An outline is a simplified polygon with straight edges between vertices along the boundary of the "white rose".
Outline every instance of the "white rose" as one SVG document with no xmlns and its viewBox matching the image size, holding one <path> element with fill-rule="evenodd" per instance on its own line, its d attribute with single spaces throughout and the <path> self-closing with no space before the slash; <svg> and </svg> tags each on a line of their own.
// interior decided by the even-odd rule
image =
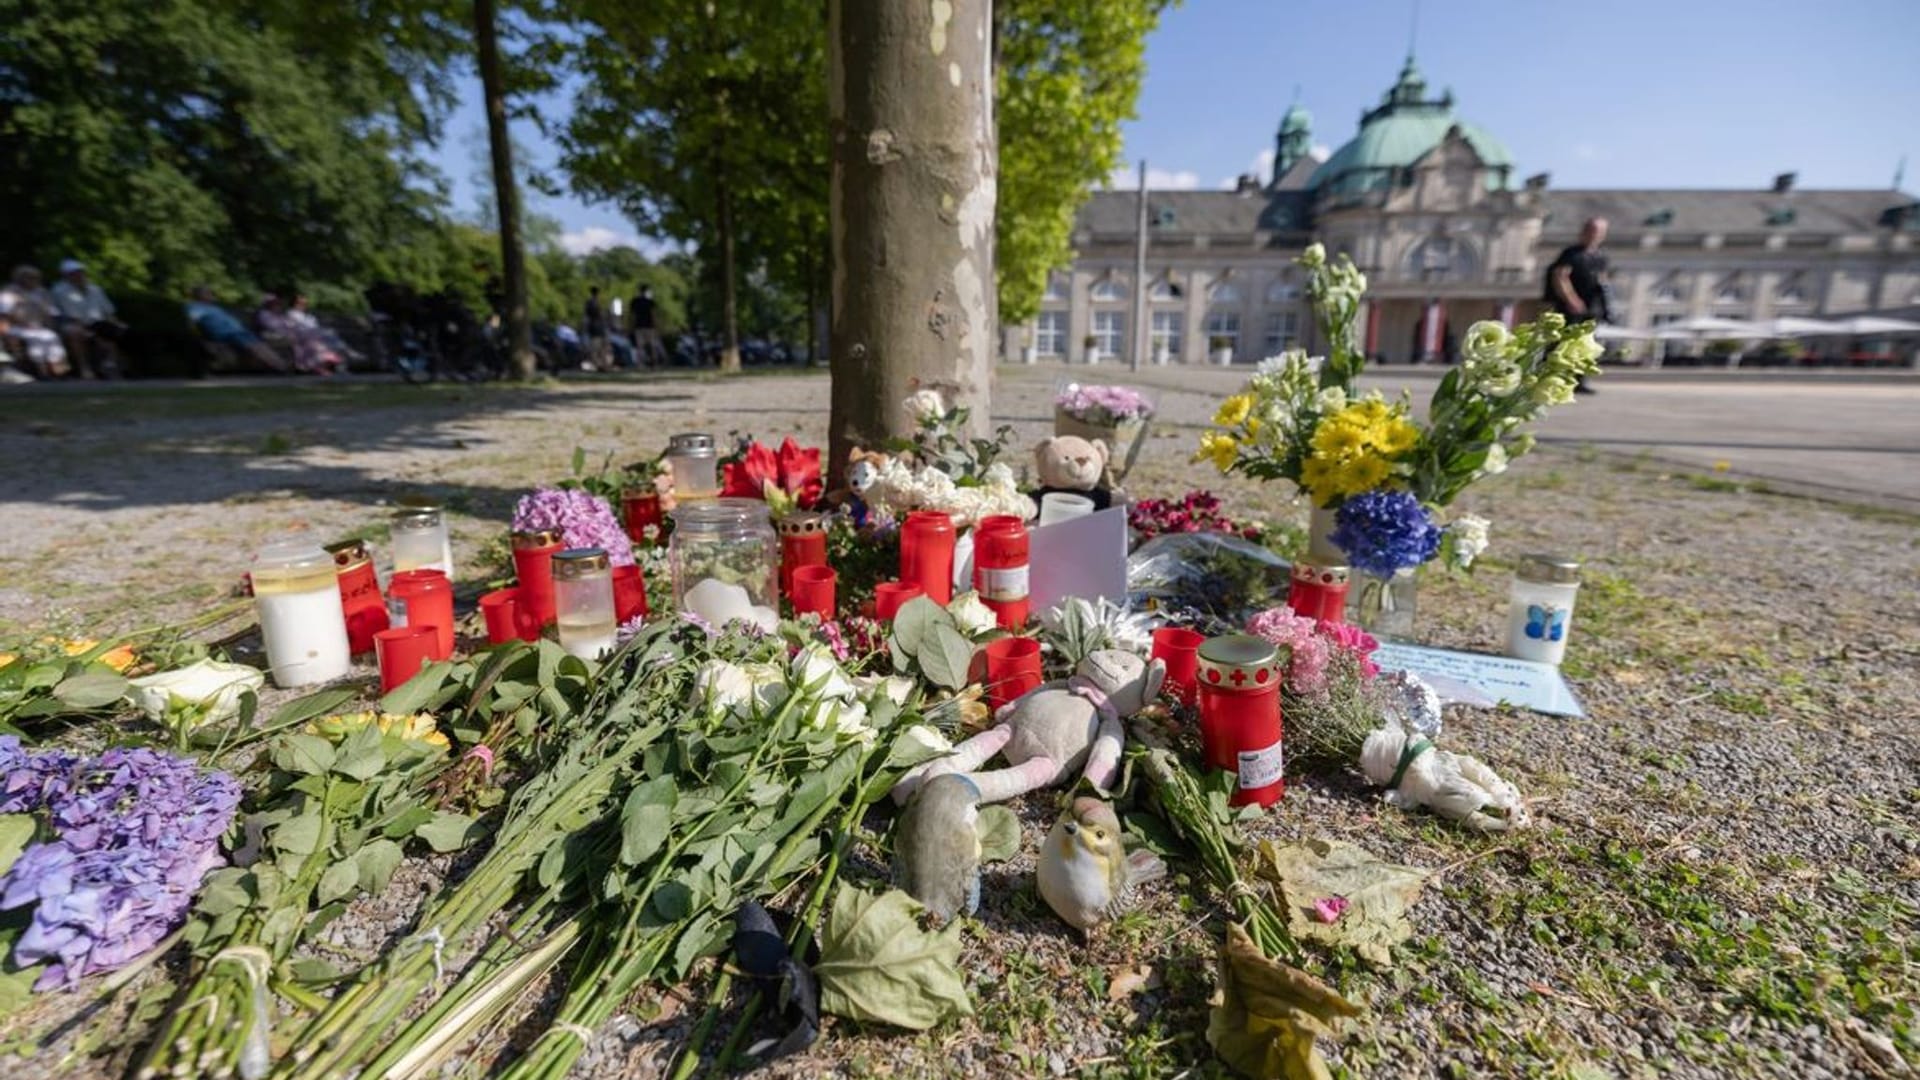
<svg viewBox="0 0 1920 1080">
<path fill-rule="evenodd" d="M 252 667 L 202 659 L 187 667 L 129 680 L 128 698 L 153 722 L 163 722 L 169 708 L 202 710 L 202 724 L 222 723 L 238 715 L 243 694 L 249 691 L 257 692 L 265 685 L 264 673 Z"/>
<path fill-rule="evenodd" d="M 949 410 L 943 395 L 936 389 L 923 389 L 913 393 L 903 402 L 903 406 L 909 416 L 917 422 L 925 422 L 936 421 L 944 417 Z"/>
<path fill-rule="evenodd" d="M 862 700 L 882 698 L 903 707 L 918 683 L 911 677 L 868 675 L 854 677 L 854 683 Z"/>
<path fill-rule="evenodd" d="M 816 730 L 831 731 L 843 737 L 870 741 L 876 732 L 868 722 L 868 714 L 865 705 L 859 702 L 830 698 L 817 703 L 808 710 L 807 723 Z"/>
<path fill-rule="evenodd" d="M 793 659 L 790 666 L 795 682 L 803 691 L 815 697 L 851 700 L 858 696 L 858 689 L 824 645 L 812 644 L 801 650 Z"/>
<path fill-rule="evenodd" d="M 1487 548 L 1489 541 L 1489 523 L 1487 519 L 1474 515 L 1464 515 L 1448 527 L 1453 536 L 1453 562 L 1463 569 L 1471 565 Z"/>
<path fill-rule="evenodd" d="M 998 623 L 996 613 L 984 603 L 974 591 L 967 591 L 956 596 L 946 608 L 958 624 L 961 631 L 969 637 L 977 637 L 997 628 Z"/>
<path fill-rule="evenodd" d="M 731 711 L 748 708 L 754 696 L 754 681 L 743 668 L 730 662 L 716 659 L 708 661 L 696 672 L 693 689 L 694 704 L 702 704 L 714 711 Z"/>
</svg>

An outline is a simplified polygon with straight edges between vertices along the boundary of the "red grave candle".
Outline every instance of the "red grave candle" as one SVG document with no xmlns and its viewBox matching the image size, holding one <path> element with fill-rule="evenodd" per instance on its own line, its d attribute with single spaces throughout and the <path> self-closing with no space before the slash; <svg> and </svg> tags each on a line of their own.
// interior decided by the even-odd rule
<svg viewBox="0 0 1920 1080">
<path fill-rule="evenodd" d="M 1196 700 L 1197 688 L 1196 680 L 1199 648 L 1206 640 L 1205 635 L 1190 629 L 1170 626 L 1157 629 L 1153 634 L 1151 658 L 1161 660 L 1165 665 L 1164 693 L 1174 697 L 1183 705 L 1191 707 Z"/>
<path fill-rule="evenodd" d="M 521 591 L 521 612 L 536 629 L 555 622 L 556 614 L 552 570 L 552 556 L 562 550 L 559 534 L 550 530 L 512 533 L 512 542 L 517 584 Z"/>
<path fill-rule="evenodd" d="M 997 515 L 983 518 L 975 531 L 973 586 L 983 602 L 996 613 L 998 624 L 1002 629 L 1017 630 L 1026 624 L 1030 612 L 1029 593 L 1029 535 L 1025 524 L 1020 518 L 1010 515 Z"/>
<path fill-rule="evenodd" d="M 1208 639 L 1198 650 L 1197 679 L 1203 749 L 1208 765 L 1237 773 L 1236 791 L 1229 805 L 1270 805 L 1284 795 L 1282 714 L 1279 693 L 1282 674 L 1275 645 L 1251 635 L 1236 634 Z"/>
<path fill-rule="evenodd" d="M 431 660 L 444 660 L 452 657 L 454 626 L 451 583 L 443 571 L 422 569 L 397 572 L 389 582 L 389 615 L 393 627 L 432 627 L 436 632 Z"/>
<path fill-rule="evenodd" d="M 616 623 L 623 625 L 636 617 L 646 616 L 649 612 L 644 577 L 638 565 L 614 566 L 611 571 Z"/>
<path fill-rule="evenodd" d="M 633 543 L 639 545 L 654 545 L 662 541 L 664 518 L 658 491 L 650 487 L 625 492 L 622 496 L 622 511 L 626 532 Z"/>
<path fill-rule="evenodd" d="M 373 635 L 383 695 L 390 692 L 416 675 L 433 660 L 437 630 L 428 626 L 405 626 L 380 631 Z"/>
<path fill-rule="evenodd" d="M 814 614 L 827 621 L 835 618 L 837 574 L 831 566 L 823 565 L 797 566 L 793 572 L 789 596 L 794 615 Z"/>
<path fill-rule="evenodd" d="M 328 546 L 327 550 L 333 555 L 348 636 L 350 652 L 358 656 L 374 649 L 373 634 L 390 627 L 389 616 L 368 549 L 363 541 L 352 540 Z"/>
<path fill-rule="evenodd" d="M 827 565 L 827 517 L 817 512 L 795 512 L 786 516 L 776 526 L 780 539 L 781 552 L 780 589 L 783 596 L 793 601 L 793 575 L 795 570 L 807 566 Z"/>
<path fill-rule="evenodd" d="M 489 643 L 496 645 L 522 637 L 519 616 L 519 590 L 513 586 L 489 592 L 480 597 L 478 605 L 484 619 Z"/>
<path fill-rule="evenodd" d="M 901 606 L 913 599 L 924 595 L 924 591 L 918 584 L 903 582 L 883 582 L 876 586 L 874 596 L 875 618 L 882 622 L 891 622 Z"/>
<path fill-rule="evenodd" d="M 928 597 L 943 606 L 951 601 L 955 542 L 954 526 L 948 513 L 935 511 L 916 511 L 909 514 L 900 531 L 900 555 L 901 581 L 918 585 Z"/>
<path fill-rule="evenodd" d="M 1293 565 L 1287 605 L 1297 614 L 1332 623 L 1343 622 L 1349 586 L 1349 569 L 1344 566 L 1297 562 Z"/>
<path fill-rule="evenodd" d="M 985 646 L 987 698 L 990 708 L 997 710 L 1039 686 L 1043 680 L 1040 642 L 1034 638 L 1011 636 L 993 640 Z"/>
</svg>

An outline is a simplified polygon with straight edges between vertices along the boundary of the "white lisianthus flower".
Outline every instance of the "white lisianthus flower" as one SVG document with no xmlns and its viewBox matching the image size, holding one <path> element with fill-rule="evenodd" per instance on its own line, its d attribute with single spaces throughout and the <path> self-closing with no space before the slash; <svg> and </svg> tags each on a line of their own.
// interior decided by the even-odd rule
<svg viewBox="0 0 1920 1080">
<path fill-rule="evenodd" d="M 1316 397 L 1316 407 L 1321 414 L 1325 415 L 1337 412 L 1346 407 L 1348 400 L 1344 388 L 1337 386 L 1322 389 Z"/>
<path fill-rule="evenodd" d="M 1491 363 L 1504 358 L 1504 353 L 1511 340 L 1511 334 L 1503 324 L 1497 321 L 1485 320 L 1472 323 L 1460 347 L 1463 358 L 1473 363 Z"/>
<path fill-rule="evenodd" d="M 1459 568 L 1466 569 L 1483 554 L 1489 543 L 1489 520 L 1469 513 L 1459 518 L 1447 528 L 1452 535 L 1452 562 Z"/>
<path fill-rule="evenodd" d="M 1534 448 L 1536 441 L 1534 436 L 1530 433 L 1523 433 L 1516 438 L 1510 457 L 1519 457 L 1529 452 Z"/>
<path fill-rule="evenodd" d="M 944 417 L 949 410 L 947 402 L 939 390 L 932 389 L 922 389 L 913 393 L 903 402 L 903 406 L 909 416 L 917 422 L 925 422 L 936 421 Z"/>
<path fill-rule="evenodd" d="M 805 694 L 824 699 L 853 700 L 859 696 L 858 689 L 824 645 L 813 644 L 804 648 L 791 660 L 790 667 L 794 682 Z"/>
<path fill-rule="evenodd" d="M 996 613 L 982 601 L 975 591 L 967 591 L 958 595 L 949 603 L 947 610 L 955 620 L 962 632 L 971 639 L 993 631 L 998 624 Z"/>
<path fill-rule="evenodd" d="M 1497 475 L 1507 470 L 1509 463 L 1508 453 L 1500 443 L 1494 443 L 1489 446 L 1486 458 L 1480 470 L 1481 474 L 1486 476 Z"/>
<path fill-rule="evenodd" d="M 1507 397 L 1517 391 L 1523 380 L 1522 371 L 1517 364 L 1503 357 L 1497 356 L 1488 361 L 1479 363 L 1469 361 L 1464 366 L 1469 382 L 1490 397 Z"/>
<path fill-rule="evenodd" d="M 265 674 L 252 667 L 202 659 L 186 667 L 130 680 L 127 697 L 153 722 L 163 722 L 169 710 L 200 710 L 203 724 L 221 723 L 238 715 L 242 697 L 248 690 L 256 693 L 264 686 Z"/>
<path fill-rule="evenodd" d="M 1573 382 L 1570 378 L 1550 373 L 1539 379 L 1532 388 L 1531 395 L 1534 401 L 1543 406 L 1558 406 L 1573 401 Z"/>
<path fill-rule="evenodd" d="M 1604 350 L 1590 331 L 1577 337 L 1565 339 L 1555 347 L 1549 357 L 1549 368 L 1556 372 L 1570 375 L 1591 374 L 1597 369 L 1598 361 Z"/>
<path fill-rule="evenodd" d="M 1326 264 L 1326 253 L 1323 243 L 1315 242 L 1307 247 L 1296 261 L 1301 265 L 1309 269 L 1318 269 Z"/>
</svg>

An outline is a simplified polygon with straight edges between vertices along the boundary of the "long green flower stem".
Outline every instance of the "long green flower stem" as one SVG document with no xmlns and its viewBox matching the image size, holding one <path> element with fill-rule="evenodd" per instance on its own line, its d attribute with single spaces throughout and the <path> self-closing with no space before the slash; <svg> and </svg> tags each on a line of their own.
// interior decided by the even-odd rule
<svg viewBox="0 0 1920 1080">
<path fill-rule="evenodd" d="M 271 1065 L 267 1026 L 273 1011 L 267 985 L 274 968 L 295 941 L 295 935 L 282 935 L 275 950 L 264 946 L 266 923 L 273 912 L 253 905 L 245 910 L 221 946 L 177 992 L 162 1026 L 134 1075 L 142 1080 L 157 1077 L 226 1077 L 238 1075 L 254 1080 L 265 1075 Z M 324 873 L 332 866 L 331 846 L 338 827 L 333 817 L 322 813 L 315 849 L 305 857 L 295 878 L 284 887 L 271 911 L 291 910 L 304 915 Z M 319 803 L 330 806 L 336 781 L 328 777 Z"/>
<path fill-rule="evenodd" d="M 1155 749 L 1142 756 L 1145 776 L 1154 784 L 1162 808 L 1170 825 L 1195 847 L 1203 867 L 1218 886 L 1226 892 L 1237 917 L 1245 924 L 1249 935 L 1267 957 L 1298 964 L 1304 956 L 1288 930 L 1285 918 L 1241 879 L 1232 846 L 1225 831 L 1209 812 L 1206 797 L 1190 770 L 1169 751 Z"/>
<path fill-rule="evenodd" d="M 625 908 L 624 924 L 609 948 L 590 952 L 582 961 L 552 1027 L 563 1032 L 592 1031 L 605 1021 L 633 989 L 652 976 L 665 952 L 653 943 L 677 937 L 700 912 L 690 912 L 670 927 L 641 927 L 653 894 L 687 848 L 714 821 L 734 809 L 734 803 L 757 775 L 762 758 L 776 738 L 762 740 L 739 778 L 698 823 L 679 829 L 657 858 L 642 888 L 605 901 Z M 563 1077 L 586 1047 L 586 1038 L 545 1038 L 504 1074 L 507 1080 L 533 1080 Z M 791 832 L 766 870 L 769 881 L 780 872 L 801 840 L 812 833 L 827 810 L 838 803 L 843 792 L 834 792 L 802 825 Z M 781 731 L 806 695 L 798 693 L 791 695 L 767 725 L 770 734 Z"/>
<path fill-rule="evenodd" d="M 363 972 L 359 983 L 342 993 L 298 1036 L 295 1060 L 283 1064 L 281 1075 L 316 1080 L 335 1080 L 371 1056 L 392 1027 L 443 968 L 443 950 L 456 946 L 514 898 L 529 868 L 553 845 L 598 820 L 612 795 L 614 780 L 630 761 L 664 732 L 665 723 L 653 722 L 631 734 L 601 756 L 592 753 L 598 741 L 584 737 L 576 746 L 575 761 L 598 760 L 579 777 L 564 782 L 551 772 L 523 790 L 522 813 L 511 812 L 494 847 L 459 886 L 437 898 L 420 920 L 423 929 Z M 515 924 L 531 926 L 533 916 L 544 917 L 550 895 L 534 902 Z"/>
</svg>

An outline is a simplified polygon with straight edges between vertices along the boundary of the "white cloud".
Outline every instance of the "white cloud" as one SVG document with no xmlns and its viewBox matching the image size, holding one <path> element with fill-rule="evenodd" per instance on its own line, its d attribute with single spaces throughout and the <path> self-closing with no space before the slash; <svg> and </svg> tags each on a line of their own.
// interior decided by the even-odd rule
<svg viewBox="0 0 1920 1080">
<path fill-rule="evenodd" d="M 1602 149 L 1590 143 L 1576 143 L 1571 150 L 1576 159 L 1584 161 L 1593 161 L 1606 160 L 1610 155 Z"/>
<path fill-rule="evenodd" d="M 1200 187 L 1200 177 L 1197 172 L 1190 170 L 1170 171 L 1149 167 L 1147 171 L 1147 185 L 1150 190 L 1192 190 Z M 1108 178 L 1106 185 L 1110 190 L 1136 191 L 1138 184 L 1138 165 L 1122 165 L 1115 168 Z"/>
<path fill-rule="evenodd" d="M 559 240 L 560 246 L 571 255 L 580 256 L 599 250 L 620 247 L 642 248 L 642 242 L 637 235 L 602 226 L 588 226 L 562 233 Z"/>
<path fill-rule="evenodd" d="M 1332 152 L 1331 147 L 1326 144 L 1314 144 L 1310 148 L 1308 153 L 1309 157 L 1316 161 L 1323 162 L 1331 156 Z"/>
</svg>

